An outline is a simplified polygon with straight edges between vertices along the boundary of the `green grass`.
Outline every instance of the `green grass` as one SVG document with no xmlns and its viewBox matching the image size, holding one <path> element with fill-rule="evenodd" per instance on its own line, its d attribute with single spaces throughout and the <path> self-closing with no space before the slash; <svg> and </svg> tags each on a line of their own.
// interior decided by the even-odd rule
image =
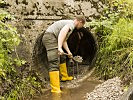
<svg viewBox="0 0 133 100">
<path fill-rule="evenodd" d="M 108 4 L 107 9 L 104 10 L 102 15 L 100 19 L 93 20 L 92 22 L 88 23 L 89 26 L 93 28 L 93 32 L 94 32 L 97 34 L 99 46 L 99 50 L 97 59 L 96 64 L 96 72 L 95 70 L 96 75 L 105 80 L 111 78 L 115 76 L 120 76 L 126 84 L 128 84 L 132 81 L 133 75 L 133 1 L 131 0 L 126 0 L 128 1 L 122 0 L 111 0 L 113 1 L 109 1 Z"/>
</svg>

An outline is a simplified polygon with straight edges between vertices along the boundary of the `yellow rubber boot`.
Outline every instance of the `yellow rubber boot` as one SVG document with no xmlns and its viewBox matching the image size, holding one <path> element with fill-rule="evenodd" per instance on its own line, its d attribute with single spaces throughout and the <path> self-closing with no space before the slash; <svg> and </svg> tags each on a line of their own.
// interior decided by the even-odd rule
<svg viewBox="0 0 133 100">
<path fill-rule="evenodd" d="M 73 79 L 73 77 L 72 76 L 68 76 L 67 70 L 66 63 L 62 63 L 61 65 L 60 63 L 60 72 L 62 76 L 61 81 L 69 81 Z"/>
<path fill-rule="evenodd" d="M 51 88 L 51 92 L 57 93 L 61 93 L 60 86 L 59 73 L 59 71 L 52 71 L 50 72 L 49 73 L 50 79 L 50 83 L 52 90 Z"/>
</svg>

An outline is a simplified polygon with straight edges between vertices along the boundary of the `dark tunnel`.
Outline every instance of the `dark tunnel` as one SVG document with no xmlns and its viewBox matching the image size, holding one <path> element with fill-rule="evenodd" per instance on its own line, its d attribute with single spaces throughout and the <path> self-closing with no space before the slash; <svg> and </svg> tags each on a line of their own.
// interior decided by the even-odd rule
<svg viewBox="0 0 133 100">
<path fill-rule="evenodd" d="M 89 32 L 87 28 L 83 28 L 79 30 L 76 30 L 76 28 L 70 36 L 67 42 L 68 42 L 68 46 L 69 46 L 71 53 L 72 51 L 73 56 L 79 55 L 79 56 L 83 57 L 83 63 L 81 64 L 87 64 L 91 65 L 94 58 L 96 54 L 97 48 L 96 41 L 92 34 Z"/>
<path fill-rule="evenodd" d="M 83 58 L 83 62 L 80 64 L 86 64 L 90 66 L 91 66 L 91 65 L 94 61 L 95 56 L 97 51 L 97 44 L 96 44 L 97 42 L 93 36 L 89 31 L 87 28 L 83 28 L 79 30 L 77 30 L 75 29 L 71 35 L 69 37 L 67 41 L 68 43 L 69 48 L 73 55 L 74 56 L 78 55 L 82 57 Z M 42 38 L 44 34 L 44 32 L 41 34 L 40 34 L 36 40 L 34 47 L 33 54 L 33 65 L 35 69 L 39 71 L 39 73 L 43 74 L 43 76 L 47 76 L 48 74 L 48 69 L 47 62 L 48 64 L 47 59 L 45 46 L 43 46 L 42 42 Z"/>
</svg>

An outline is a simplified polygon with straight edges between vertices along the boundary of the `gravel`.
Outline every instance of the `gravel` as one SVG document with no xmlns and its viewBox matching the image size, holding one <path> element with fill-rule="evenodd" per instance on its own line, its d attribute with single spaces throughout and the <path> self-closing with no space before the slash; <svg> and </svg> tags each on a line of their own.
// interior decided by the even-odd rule
<svg viewBox="0 0 133 100">
<path fill-rule="evenodd" d="M 95 87 L 95 88 L 91 93 L 87 93 L 86 98 L 85 96 L 85 100 L 120 100 L 120 99 L 123 94 L 123 88 L 122 87 L 120 78 L 116 77 L 112 79 L 110 79 L 99 85 Z"/>
</svg>

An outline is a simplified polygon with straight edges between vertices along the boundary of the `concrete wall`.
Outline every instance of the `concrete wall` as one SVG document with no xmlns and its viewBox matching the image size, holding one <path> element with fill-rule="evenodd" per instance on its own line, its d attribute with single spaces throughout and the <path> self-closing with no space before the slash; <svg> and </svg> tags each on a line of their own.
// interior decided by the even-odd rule
<svg viewBox="0 0 133 100">
<path fill-rule="evenodd" d="M 16 17 L 16 20 L 12 24 L 17 27 L 19 33 L 22 40 L 21 44 L 20 45 L 17 50 L 18 50 L 20 56 L 25 59 L 29 62 L 32 63 L 32 54 L 35 42 L 36 39 L 39 34 L 46 30 L 47 27 L 54 22 L 54 21 L 71 17 L 82 14 L 86 16 L 87 21 L 91 21 L 94 18 L 98 17 L 103 8 L 103 4 L 104 2 L 99 1 L 101 0 L 5 0 L 6 2 L 6 7 L 8 11 Z"/>
</svg>

